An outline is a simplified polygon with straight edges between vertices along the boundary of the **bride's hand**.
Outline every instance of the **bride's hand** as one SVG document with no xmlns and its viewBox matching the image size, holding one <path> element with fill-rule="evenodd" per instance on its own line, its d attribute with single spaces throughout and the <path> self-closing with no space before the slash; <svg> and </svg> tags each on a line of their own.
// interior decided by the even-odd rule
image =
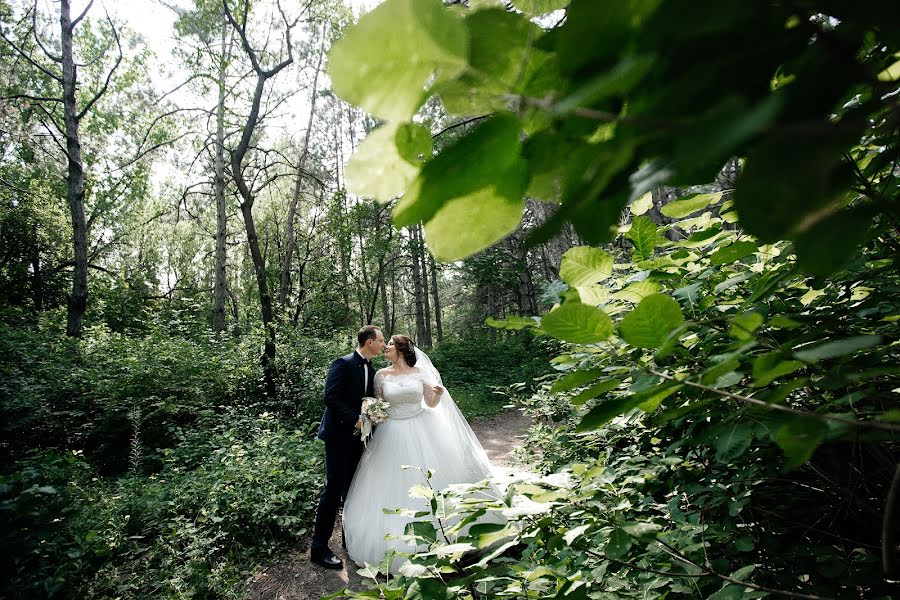
<svg viewBox="0 0 900 600">
<path fill-rule="evenodd" d="M 438 385 L 433 385 L 432 387 L 432 391 L 434 395 L 435 396 L 439 396 L 444 392 L 444 388 L 442 386 Z"/>
</svg>

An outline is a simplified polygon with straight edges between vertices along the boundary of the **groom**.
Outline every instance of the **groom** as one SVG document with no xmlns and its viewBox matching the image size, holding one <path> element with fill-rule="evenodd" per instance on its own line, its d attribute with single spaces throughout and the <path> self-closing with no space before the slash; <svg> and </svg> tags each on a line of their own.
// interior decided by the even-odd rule
<svg viewBox="0 0 900 600">
<path fill-rule="evenodd" d="M 328 542 L 332 534 L 338 505 L 344 501 L 363 451 L 363 443 L 355 431 L 359 426 L 362 398 L 373 395 L 375 371 L 370 361 L 373 357 L 382 353 L 385 345 L 383 333 L 378 327 L 367 325 L 360 329 L 357 336 L 358 346 L 354 352 L 333 361 L 327 375 L 324 394 L 325 409 L 317 436 L 325 442 L 326 456 L 326 476 L 325 487 L 318 505 L 310 554 L 311 562 L 330 569 L 341 569 L 343 564 L 328 547 Z"/>
</svg>

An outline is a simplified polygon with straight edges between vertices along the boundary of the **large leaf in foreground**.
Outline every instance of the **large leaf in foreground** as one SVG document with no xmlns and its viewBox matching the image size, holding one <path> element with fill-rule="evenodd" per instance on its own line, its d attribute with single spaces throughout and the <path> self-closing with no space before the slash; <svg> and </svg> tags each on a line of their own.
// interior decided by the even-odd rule
<svg viewBox="0 0 900 600">
<path fill-rule="evenodd" d="M 381 202 L 387 202 L 404 192 L 419 172 L 421 163 L 431 155 L 432 144 L 428 130 L 421 125 L 410 123 L 400 124 L 390 123 L 369 134 L 356 150 L 347 165 L 345 171 L 348 191 L 359 196 L 374 198 Z"/>
<path fill-rule="evenodd" d="M 520 153 L 521 145 L 520 138 L 521 126 L 519 120 L 510 113 L 499 113 L 479 126 L 464 138 L 447 148 L 425 164 L 421 172 L 394 210 L 394 219 L 398 226 L 407 226 L 429 221 L 446 204 L 454 199 L 467 197 L 493 187 L 504 186 L 511 176 L 510 169 L 521 160 Z M 461 230 L 472 223 L 471 215 L 457 224 Z M 525 175 L 520 168 L 519 176 Z"/>
<path fill-rule="evenodd" d="M 334 46 L 329 56 L 328 70 L 335 92 L 343 98 L 386 120 L 405 121 L 412 117 L 425 99 L 425 87 L 434 77 L 438 80 L 454 77 L 465 68 L 468 43 L 465 28 L 460 17 L 433 0 L 387 0 L 359 20 Z"/>
<path fill-rule="evenodd" d="M 541 328 L 550 335 L 564 341 L 583 344 L 600 342 L 608 338 L 613 333 L 613 325 L 609 316 L 603 311 L 595 307 L 573 302 L 568 302 L 542 317 Z"/>
<path fill-rule="evenodd" d="M 518 161 L 510 169 L 498 175 L 497 184 L 446 202 L 424 226 L 425 237 L 432 254 L 439 260 L 448 262 L 462 259 L 498 241 L 516 229 L 521 220 L 524 207 L 523 194 L 527 185 L 527 174 L 524 161 Z"/>
<path fill-rule="evenodd" d="M 575 287 L 598 282 L 610 276 L 612 272 L 613 258 L 602 249 L 585 246 L 579 246 L 568 250 L 562 257 L 560 268 L 560 277 L 571 286 Z"/>
<path fill-rule="evenodd" d="M 625 316 L 619 326 L 620 332 L 623 339 L 633 346 L 643 348 L 657 348 L 661 346 L 672 332 L 685 321 L 677 302 L 669 296 L 662 294 L 654 294 L 643 299 L 637 307 Z"/>
</svg>

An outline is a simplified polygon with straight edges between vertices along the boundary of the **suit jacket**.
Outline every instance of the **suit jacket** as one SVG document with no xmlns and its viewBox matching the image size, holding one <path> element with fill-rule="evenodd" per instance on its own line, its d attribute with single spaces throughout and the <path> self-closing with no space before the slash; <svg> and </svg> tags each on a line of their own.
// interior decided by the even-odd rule
<svg viewBox="0 0 900 600">
<path fill-rule="evenodd" d="M 354 436 L 355 425 L 359 418 L 361 410 L 362 398 L 367 395 L 374 396 L 374 381 L 375 369 L 370 367 L 368 371 L 368 395 L 365 391 L 365 360 L 355 351 L 350 354 L 336 359 L 330 365 L 327 376 L 324 393 L 324 401 L 325 407 L 318 432 L 319 439 L 330 441 L 340 441 Z"/>
</svg>

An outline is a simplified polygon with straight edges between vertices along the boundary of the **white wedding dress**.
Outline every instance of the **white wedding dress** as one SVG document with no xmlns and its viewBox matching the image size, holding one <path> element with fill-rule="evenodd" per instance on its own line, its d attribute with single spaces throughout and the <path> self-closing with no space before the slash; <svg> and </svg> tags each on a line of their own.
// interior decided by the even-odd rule
<svg viewBox="0 0 900 600">
<path fill-rule="evenodd" d="M 415 552 L 414 548 L 398 538 L 404 534 L 411 517 L 398 514 L 387 514 L 382 510 L 405 508 L 417 511 L 429 511 L 429 503 L 424 498 L 411 498 L 408 491 L 417 484 L 425 484 L 425 476 L 417 469 L 403 469 L 404 464 L 434 471 L 431 483 L 435 490 L 442 490 L 451 484 L 476 483 L 491 477 L 491 465 L 481 445 L 446 389 L 434 409 L 426 405 L 425 398 L 431 399 L 431 386 L 442 383 L 440 376 L 424 353 L 416 349 L 418 360 L 414 372 L 403 374 L 386 374 L 382 369 L 375 376 L 375 396 L 383 398 L 390 403 L 388 420 L 377 426 L 355 473 L 343 510 L 343 526 L 348 555 L 359 565 L 367 563 L 379 566 L 388 548 L 407 553 Z M 399 557 L 394 560 L 390 569 L 393 574 L 406 559 Z M 394 539 L 384 539 L 389 533 Z"/>
</svg>

